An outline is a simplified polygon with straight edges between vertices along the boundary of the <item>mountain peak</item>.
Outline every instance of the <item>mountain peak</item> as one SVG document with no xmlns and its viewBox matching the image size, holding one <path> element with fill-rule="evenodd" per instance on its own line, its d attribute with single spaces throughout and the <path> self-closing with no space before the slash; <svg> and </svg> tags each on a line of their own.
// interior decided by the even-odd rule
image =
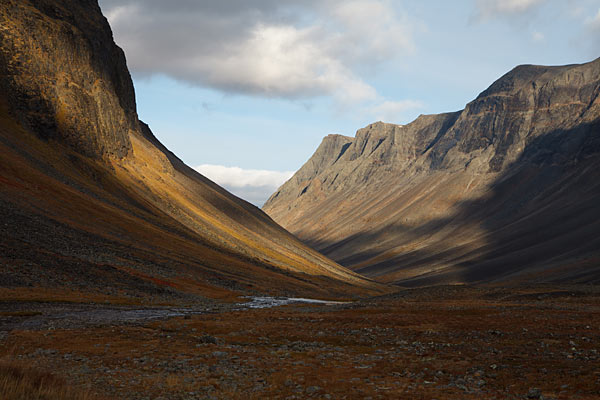
<svg viewBox="0 0 600 400">
<path fill-rule="evenodd" d="M 556 78 L 562 74 L 569 71 L 573 73 L 578 70 L 585 71 L 591 71 L 600 67 L 600 57 L 596 60 L 582 64 L 574 64 L 559 66 L 548 66 L 525 64 L 517 66 L 497 80 L 487 89 L 478 96 L 477 99 L 498 94 L 509 95 L 523 89 L 528 90 L 530 86 L 539 87 Z"/>
</svg>

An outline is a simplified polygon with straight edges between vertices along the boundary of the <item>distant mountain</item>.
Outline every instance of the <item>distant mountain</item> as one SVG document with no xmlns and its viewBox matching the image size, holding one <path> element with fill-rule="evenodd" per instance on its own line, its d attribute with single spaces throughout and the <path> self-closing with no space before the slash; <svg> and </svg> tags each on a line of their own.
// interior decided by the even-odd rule
<svg viewBox="0 0 600 400">
<path fill-rule="evenodd" d="M 115 45 L 109 25 L 95 0 L 0 0 L 0 288 L 67 289 L 81 292 L 129 296 L 162 296 L 184 298 L 189 295 L 224 297 L 253 292 L 327 297 L 351 296 L 383 292 L 385 288 L 349 271 L 304 245 L 257 208 L 237 198 L 185 165 L 156 139 L 147 125 L 138 120 L 133 86 L 122 50 Z"/>
<path fill-rule="evenodd" d="M 600 59 L 586 64 L 551 67 L 527 65 L 519 66 L 502 77 L 459 112 L 422 116 L 405 126 L 377 122 L 359 130 L 354 138 L 335 135 L 327 136 L 311 159 L 267 201 L 263 209 L 277 221 L 308 244 L 342 264 L 370 277 L 407 286 L 467 282 L 600 282 L 600 63 Z"/>
</svg>

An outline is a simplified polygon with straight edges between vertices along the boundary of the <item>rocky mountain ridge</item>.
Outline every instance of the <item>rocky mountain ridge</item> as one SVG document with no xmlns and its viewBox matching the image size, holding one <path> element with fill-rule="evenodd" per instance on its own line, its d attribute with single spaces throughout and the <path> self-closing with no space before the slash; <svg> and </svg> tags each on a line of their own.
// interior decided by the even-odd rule
<svg viewBox="0 0 600 400">
<path fill-rule="evenodd" d="M 600 63 L 599 59 L 586 64 L 552 67 L 526 65 L 517 67 L 502 77 L 459 112 L 424 116 L 407 125 L 376 123 L 358 131 L 355 138 L 328 136 L 308 162 L 268 200 L 263 209 L 277 221 L 310 245 L 339 262 L 371 277 L 407 285 L 440 282 L 460 283 L 505 280 L 589 279 L 598 276 L 598 250 L 600 246 L 600 197 L 597 168 L 600 156 Z"/>
</svg>

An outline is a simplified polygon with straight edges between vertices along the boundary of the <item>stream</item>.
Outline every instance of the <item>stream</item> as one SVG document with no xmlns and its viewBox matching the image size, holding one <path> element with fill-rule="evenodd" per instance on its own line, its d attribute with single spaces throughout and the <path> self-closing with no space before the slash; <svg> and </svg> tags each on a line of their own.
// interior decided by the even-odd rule
<svg viewBox="0 0 600 400">
<path fill-rule="evenodd" d="M 248 308 L 252 309 L 261 308 L 269 308 L 286 305 L 293 304 L 298 304 L 302 303 L 311 304 L 332 305 L 339 304 L 346 304 L 349 302 L 332 301 L 302 298 L 274 297 L 256 297 L 249 297 L 250 301 L 246 303 L 238 304 L 243 309 Z"/>
<path fill-rule="evenodd" d="M 103 325 L 137 323 L 147 321 L 221 312 L 227 310 L 263 309 L 293 304 L 316 304 L 325 305 L 346 304 L 347 302 L 330 301 L 305 298 L 274 297 L 264 296 L 252 296 L 245 298 L 249 301 L 235 304 L 230 308 L 222 309 L 218 307 L 210 306 L 195 308 L 176 307 L 168 308 L 160 308 L 156 307 L 142 308 L 108 306 L 85 304 L 70 304 L 16 303 L 0 310 L 6 313 L 24 311 L 31 312 L 32 315 L 18 316 L 0 315 L 0 332 L 16 329 L 32 330 L 39 329 L 61 329 L 91 325 Z"/>
</svg>

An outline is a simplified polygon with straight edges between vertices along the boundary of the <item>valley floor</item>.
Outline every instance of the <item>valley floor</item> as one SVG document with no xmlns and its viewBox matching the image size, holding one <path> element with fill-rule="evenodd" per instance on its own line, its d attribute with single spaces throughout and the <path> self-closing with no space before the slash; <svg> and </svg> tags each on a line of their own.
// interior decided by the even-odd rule
<svg viewBox="0 0 600 400">
<path fill-rule="evenodd" d="M 421 290 L 409 290 L 356 303 L 332 305 L 297 304 L 265 309 L 238 309 L 231 305 L 165 315 L 148 314 L 153 318 L 114 319 L 108 318 L 77 319 L 71 316 L 83 311 L 99 315 L 113 314 L 114 306 L 0 302 L 0 371 L 11 369 L 49 371 L 71 389 L 83 393 L 85 399 L 357 399 L 600 399 L 600 287 L 549 288 L 543 287 L 514 289 L 459 287 L 436 287 Z"/>
</svg>

